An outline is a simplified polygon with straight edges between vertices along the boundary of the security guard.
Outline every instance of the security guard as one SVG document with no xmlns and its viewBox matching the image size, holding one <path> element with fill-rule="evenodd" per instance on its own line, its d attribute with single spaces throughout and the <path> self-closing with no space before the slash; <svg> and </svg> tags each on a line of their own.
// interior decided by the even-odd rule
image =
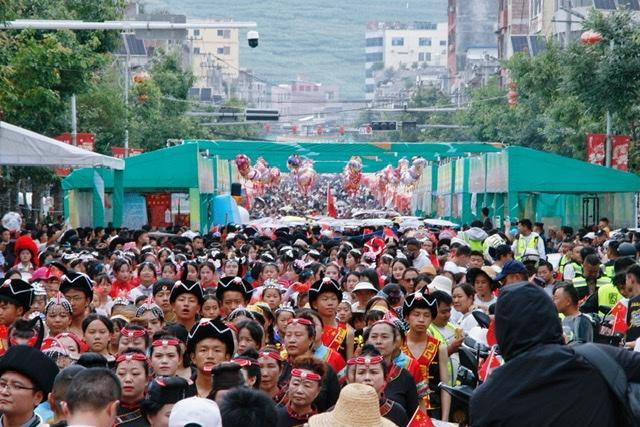
<svg viewBox="0 0 640 427">
<path fill-rule="evenodd" d="M 512 249 L 514 252 L 514 258 L 517 260 L 521 260 L 527 249 L 535 249 L 539 255 L 541 259 L 546 259 L 545 245 L 543 239 L 539 234 L 532 231 L 532 222 L 528 219 L 521 219 L 518 223 L 518 229 L 519 235 L 517 239 L 513 242 Z"/>
<path fill-rule="evenodd" d="M 584 299 L 592 294 L 597 293 L 597 306 L 613 307 L 622 296 L 609 277 L 605 276 L 600 269 L 601 263 L 600 259 L 597 255 L 592 253 L 586 256 L 583 263 L 583 274 L 574 278 L 572 282 L 577 292 L 580 299 Z"/>
<path fill-rule="evenodd" d="M 564 276 L 565 267 L 573 262 L 572 258 L 573 242 L 569 239 L 565 239 L 562 243 L 559 251 L 563 254 L 559 262 L 558 269 L 559 273 Z"/>
<path fill-rule="evenodd" d="M 614 269 L 614 264 L 615 260 L 619 257 L 618 248 L 622 242 L 613 240 L 607 243 L 607 255 L 608 261 L 604 265 L 604 274 L 612 280 L 615 274 Z"/>
</svg>

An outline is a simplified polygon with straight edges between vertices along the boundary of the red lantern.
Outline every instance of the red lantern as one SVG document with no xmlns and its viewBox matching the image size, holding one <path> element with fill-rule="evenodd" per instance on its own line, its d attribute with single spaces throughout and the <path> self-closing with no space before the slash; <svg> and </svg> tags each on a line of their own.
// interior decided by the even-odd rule
<svg viewBox="0 0 640 427">
<path fill-rule="evenodd" d="M 297 125 L 293 125 L 295 126 L 292 126 L 291 131 L 293 135 L 299 134 L 298 133 L 298 131 L 299 129 Z"/>
<path fill-rule="evenodd" d="M 345 133 L 345 128 L 342 126 L 341 126 L 338 131 L 338 132 L 340 135 L 344 135 Z"/>
<path fill-rule="evenodd" d="M 586 31 L 582 33 L 581 37 L 581 41 L 585 44 L 589 45 L 593 45 L 598 43 L 602 41 L 604 37 L 601 33 L 592 31 Z"/>
<path fill-rule="evenodd" d="M 266 133 L 270 133 L 272 129 L 272 125 L 268 123 L 264 125 L 264 130 Z"/>
<path fill-rule="evenodd" d="M 321 126 L 320 125 L 317 129 L 317 133 L 318 135 L 322 135 L 324 132 L 324 128 Z"/>
</svg>

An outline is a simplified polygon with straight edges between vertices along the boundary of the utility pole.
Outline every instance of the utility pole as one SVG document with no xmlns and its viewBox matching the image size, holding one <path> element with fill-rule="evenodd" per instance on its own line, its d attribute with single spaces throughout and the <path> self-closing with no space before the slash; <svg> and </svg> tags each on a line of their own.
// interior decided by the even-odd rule
<svg viewBox="0 0 640 427">
<path fill-rule="evenodd" d="M 565 38 L 563 46 L 566 50 L 568 48 L 570 44 L 570 40 L 572 25 L 572 4 L 571 0 L 565 0 L 566 4 L 566 8 L 567 18 L 565 22 Z"/>
<path fill-rule="evenodd" d="M 74 93 L 71 98 L 71 141 L 73 146 L 77 146 L 77 115 L 76 100 L 76 96 Z"/>
<path fill-rule="evenodd" d="M 605 154 L 605 167 L 611 167 L 612 161 L 612 152 L 613 140 L 612 142 L 613 137 L 612 132 L 612 116 L 610 111 L 608 108 L 606 115 L 606 131 Z M 610 40 L 610 52 L 613 52 L 615 45 L 614 40 Z"/>
<path fill-rule="evenodd" d="M 125 108 L 125 122 L 124 145 L 124 158 L 127 158 L 129 153 L 129 140 L 128 119 L 129 97 L 129 93 L 130 77 L 129 73 L 130 59 L 128 48 L 125 56 L 124 73 L 124 86 Z"/>
</svg>

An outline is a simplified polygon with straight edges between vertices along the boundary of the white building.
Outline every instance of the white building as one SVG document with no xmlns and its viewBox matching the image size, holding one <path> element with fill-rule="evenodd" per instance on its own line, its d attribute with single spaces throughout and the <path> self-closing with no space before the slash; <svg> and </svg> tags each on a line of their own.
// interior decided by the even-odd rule
<svg viewBox="0 0 640 427">
<path fill-rule="evenodd" d="M 446 23 L 415 22 L 410 25 L 398 23 L 378 22 L 369 23 L 365 36 L 366 72 L 366 87 L 367 99 L 374 99 L 378 77 L 375 75 L 382 70 L 391 69 L 417 69 L 431 67 L 446 67 L 447 59 L 448 27 Z"/>
</svg>

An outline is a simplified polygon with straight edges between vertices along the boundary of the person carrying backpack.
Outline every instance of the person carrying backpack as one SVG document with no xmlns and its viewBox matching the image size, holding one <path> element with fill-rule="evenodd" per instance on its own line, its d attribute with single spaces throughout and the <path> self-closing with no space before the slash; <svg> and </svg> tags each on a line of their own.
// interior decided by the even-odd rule
<svg viewBox="0 0 640 427">
<path fill-rule="evenodd" d="M 553 303 L 541 288 L 530 283 L 523 282 L 503 288 L 496 304 L 495 319 L 497 341 L 506 363 L 495 370 L 489 378 L 473 394 L 470 404 L 470 420 L 473 427 L 492 426 L 623 426 L 634 425 L 630 415 L 626 412 L 622 403 L 624 398 L 616 395 L 608 385 L 614 378 L 607 378 L 604 373 L 608 365 L 611 377 L 624 373 L 619 379 L 634 383 L 640 382 L 640 353 L 605 345 L 587 344 L 583 346 L 600 354 L 599 362 L 574 346 L 565 345 L 561 323 Z M 605 365 L 603 369 L 594 365 Z M 611 363 L 601 363 L 603 359 Z"/>
</svg>

